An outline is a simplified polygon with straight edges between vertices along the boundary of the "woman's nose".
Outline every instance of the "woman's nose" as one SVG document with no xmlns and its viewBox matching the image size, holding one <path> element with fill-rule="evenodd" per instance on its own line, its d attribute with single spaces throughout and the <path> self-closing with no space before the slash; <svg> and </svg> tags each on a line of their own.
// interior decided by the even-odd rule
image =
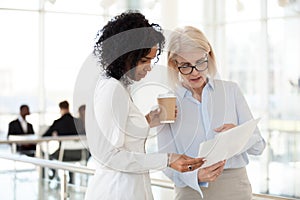
<svg viewBox="0 0 300 200">
<path fill-rule="evenodd" d="M 152 70 L 151 63 L 147 64 L 144 66 L 144 71 L 151 71 Z"/>
<path fill-rule="evenodd" d="M 200 72 L 195 69 L 197 68 L 193 68 L 191 75 L 198 75 L 199 73 Z"/>
</svg>

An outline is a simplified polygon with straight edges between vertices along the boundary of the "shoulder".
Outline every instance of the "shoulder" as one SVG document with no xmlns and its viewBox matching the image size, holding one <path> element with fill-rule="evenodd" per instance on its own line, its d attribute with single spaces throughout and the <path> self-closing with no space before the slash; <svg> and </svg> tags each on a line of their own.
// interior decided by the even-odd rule
<svg viewBox="0 0 300 200">
<path fill-rule="evenodd" d="M 127 90 L 120 81 L 117 80 L 113 78 L 107 78 L 105 79 L 101 79 L 97 82 L 95 94 L 97 97 L 97 95 L 104 96 L 108 95 L 109 97 L 112 93 L 115 97 L 115 95 L 119 96 L 128 95 L 128 91 Z"/>
<path fill-rule="evenodd" d="M 10 125 L 13 125 L 19 123 L 18 119 L 16 119 L 12 121 L 8 124 Z"/>
<path fill-rule="evenodd" d="M 224 88 L 226 90 L 237 90 L 239 87 L 237 83 L 236 82 L 223 80 L 215 79 L 214 81 L 213 79 L 214 86 L 218 88 Z"/>
<path fill-rule="evenodd" d="M 223 85 L 227 87 L 236 87 L 239 85 L 237 83 L 233 81 L 229 81 L 225 80 L 214 79 L 213 81 L 215 85 L 219 85 L 217 86 Z"/>
<path fill-rule="evenodd" d="M 236 82 L 230 81 L 219 80 L 215 80 L 215 88 L 217 88 L 216 91 L 217 93 L 221 91 L 219 90 L 223 90 L 226 94 L 229 94 L 228 97 L 231 96 L 237 98 L 244 96 L 242 91 L 240 87 Z"/>
<path fill-rule="evenodd" d="M 73 116 L 69 113 L 64 114 L 63 116 L 60 116 L 62 117 L 54 121 L 54 123 L 57 122 L 69 120 L 73 120 Z"/>
<path fill-rule="evenodd" d="M 53 125 L 57 124 L 58 123 L 63 120 L 63 116 L 53 121 Z"/>
<path fill-rule="evenodd" d="M 120 81 L 114 78 L 107 78 L 103 79 L 104 78 L 100 79 L 99 79 L 97 83 L 97 87 L 103 88 L 101 87 L 108 88 L 115 88 L 119 87 L 122 88 L 126 89 L 125 88 L 121 83 Z"/>
</svg>

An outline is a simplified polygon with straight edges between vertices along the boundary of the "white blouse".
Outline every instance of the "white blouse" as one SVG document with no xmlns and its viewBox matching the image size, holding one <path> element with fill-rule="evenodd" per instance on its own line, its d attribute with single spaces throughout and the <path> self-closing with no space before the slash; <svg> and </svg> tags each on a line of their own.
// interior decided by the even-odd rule
<svg viewBox="0 0 300 200">
<path fill-rule="evenodd" d="M 145 199 L 153 199 L 149 174 L 149 170 L 161 170 L 166 168 L 167 164 L 167 153 L 161 153 L 145 154 L 145 142 L 147 138 L 149 130 L 149 126 L 144 116 L 135 105 L 132 101 L 127 89 L 117 80 L 113 78 L 99 79 L 95 89 L 93 102 L 87 104 L 87 113 L 86 126 L 88 145 L 93 158 L 97 161 L 97 165 L 96 172 L 89 184 L 85 199 L 87 200 L 106 199 L 122 199 L 126 200 Z"/>
</svg>

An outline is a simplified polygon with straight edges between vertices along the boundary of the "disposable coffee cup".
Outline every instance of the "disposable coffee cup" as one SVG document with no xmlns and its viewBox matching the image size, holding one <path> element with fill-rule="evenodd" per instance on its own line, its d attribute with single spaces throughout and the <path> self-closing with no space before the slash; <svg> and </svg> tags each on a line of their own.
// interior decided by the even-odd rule
<svg viewBox="0 0 300 200">
<path fill-rule="evenodd" d="M 167 94 L 159 94 L 158 98 L 157 96 L 157 100 L 160 110 L 160 116 L 159 114 L 160 123 L 174 123 L 176 118 L 176 97 L 174 94 L 170 93 L 165 93 Z"/>
</svg>

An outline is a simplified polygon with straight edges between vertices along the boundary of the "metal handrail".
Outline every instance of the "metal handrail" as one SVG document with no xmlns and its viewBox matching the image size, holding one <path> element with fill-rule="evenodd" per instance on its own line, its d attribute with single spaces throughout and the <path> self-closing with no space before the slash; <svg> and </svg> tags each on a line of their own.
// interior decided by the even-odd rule
<svg viewBox="0 0 300 200">
<path fill-rule="evenodd" d="M 73 141 L 86 140 L 86 136 L 82 135 L 77 135 L 59 136 L 47 136 L 43 137 L 35 135 L 11 135 L 15 138 L 11 139 L 4 139 L 0 140 L 0 144 L 10 144 L 14 143 L 19 144 L 33 143 L 37 143 L 53 141 Z"/>
<path fill-rule="evenodd" d="M 45 167 L 64 170 L 74 172 L 88 174 L 92 175 L 95 171 L 94 169 L 86 167 L 87 166 L 77 166 L 73 164 L 63 162 L 59 161 L 41 159 L 39 158 L 29 157 L 24 155 L 6 154 L 0 154 L 0 158 L 10 160 L 22 162 L 29 163 L 40 166 Z M 163 180 L 159 179 L 151 178 L 151 183 L 152 185 L 169 189 L 174 189 L 174 185 L 171 181 Z M 295 198 L 289 198 L 277 196 L 262 194 L 253 194 L 254 198 L 255 199 L 278 200 L 295 200 Z M 66 190 L 65 192 L 66 184 L 66 179 L 63 179 L 63 184 L 61 192 L 62 199 L 67 199 Z"/>
<path fill-rule="evenodd" d="M 26 163 L 30 163 L 36 165 L 49 168 L 60 169 L 68 171 L 81 173 L 88 174 L 94 174 L 95 170 L 84 166 L 79 166 L 69 163 L 53 160 L 47 160 L 33 157 L 29 157 L 25 155 L 9 154 L 0 154 L 0 158 L 11 160 L 18 161 Z"/>
<path fill-rule="evenodd" d="M 66 200 L 68 198 L 67 187 L 67 181 L 66 172 L 68 171 L 80 173 L 90 174 L 94 174 L 95 170 L 84 166 L 77 166 L 73 164 L 61 162 L 62 161 L 48 160 L 47 160 L 39 158 L 29 157 L 24 155 L 10 154 L 0 154 L 0 158 L 10 160 L 16 161 L 33 164 L 38 166 L 40 167 L 55 168 L 53 169 L 63 170 L 63 176 L 61 180 L 61 186 L 60 195 L 62 200 Z"/>
</svg>

